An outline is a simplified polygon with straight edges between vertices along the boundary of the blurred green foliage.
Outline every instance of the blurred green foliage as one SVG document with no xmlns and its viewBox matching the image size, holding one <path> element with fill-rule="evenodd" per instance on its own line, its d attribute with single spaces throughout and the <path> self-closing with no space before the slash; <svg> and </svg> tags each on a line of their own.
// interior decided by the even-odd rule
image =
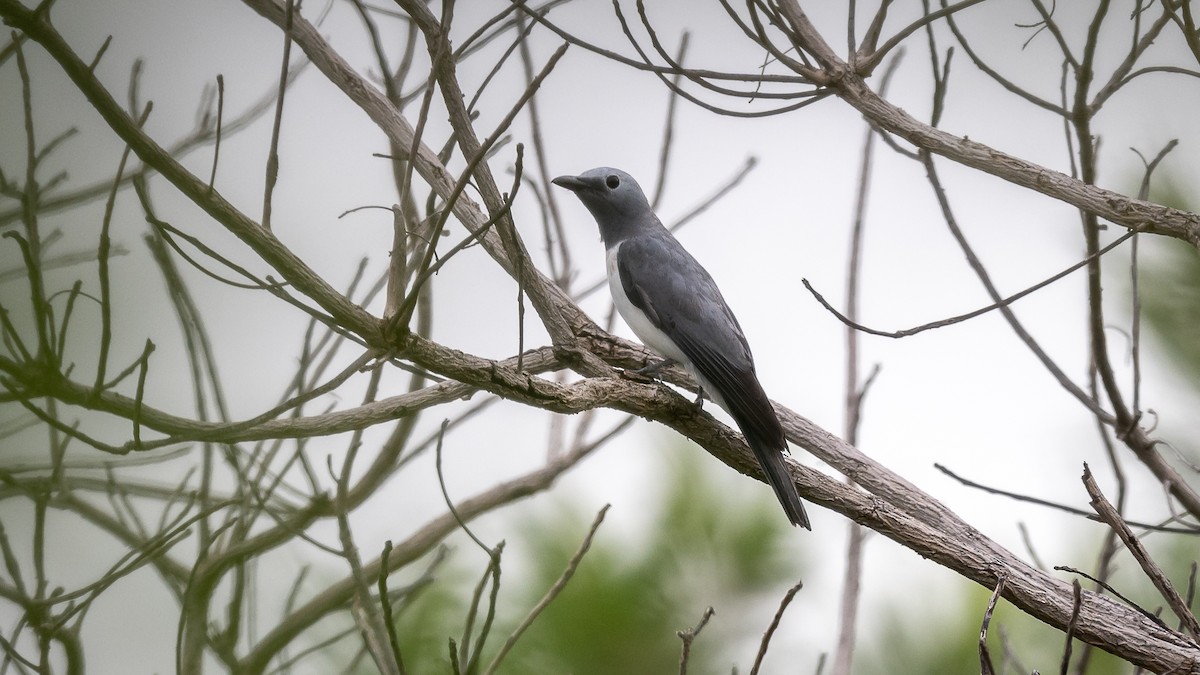
<svg viewBox="0 0 1200 675">
<path fill-rule="evenodd" d="M 791 559 L 786 543 L 793 534 L 767 490 L 747 503 L 713 500 L 710 495 L 722 493 L 723 476 L 690 448 L 665 469 L 661 485 L 670 486 L 656 512 L 648 515 L 644 541 L 619 540 L 602 526 L 567 587 L 539 617 L 506 658 L 499 673 L 677 673 L 682 643 L 675 633 L 693 627 L 711 604 L 718 612 L 693 645 L 689 661 L 691 673 L 728 672 L 737 662 L 747 671 L 755 653 L 733 653 L 735 644 L 757 639 L 770 621 L 779 597 L 802 573 L 804 561 Z M 584 513 L 560 496 L 557 505 L 525 511 L 506 549 L 496 627 L 490 633 L 482 665 L 486 665 L 516 625 L 557 580 L 582 541 L 594 514 Z M 482 569 L 469 571 L 461 567 L 442 569 L 434 583 L 401 607 L 396 618 L 406 667 L 410 673 L 449 673 L 448 640 L 460 641 L 470 598 Z"/>
<path fill-rule="evenodd" d="M 574 675 L 678 673 L 681 643 L 676 633 L 694 626 L 710 604 L 717 612 L 693 645 L 687 672 L 697 675 L 750 671 L 759 637 L 769 623 L 786 588 L 805 576 L 808 565 L 787 545 L 795 531 L 777 514 L 769 490 L 743 501 L 710 499 L 723 491 L 723 470 L 694 452 L 684 452 L 664 469 L 662 485 L 670 485 L 657 512 L 648 514 L 645 535 L 620 540 L 601 528 L 567 587 L 537 619 L 503 663 L 500 674 L 569 673 Z M 860 620 L 854 671 L 855 675 L 894 675 L 898 673 L 979 673 L 978 633 L 991 591 L 951 576 L 925 602 L 867 606 Z M 495 625 L 488 637 L 480 670 L 487 664 L 516 625 L 556 581 L 579 546 L 593 517 L 558 495 L 559 503 L 528 510 L 507 546 Z M 463 539 L 455 543 L 447 566 L 440 568 L 433 581 L 397 607 L 397 625 L 406 667 L 411 674 L 452 673 L 447 653 L 449 640 L 461 641 L 471 595 L 485 566 L 473 545 Z M 991 620 L 988 645 L 999 675 L 1059 672 L 1065 636 L 1001 600 Z M 1155 558 L 1183 590 L 1197 549 L 1194 537 L 1149 534 L 1145 539 Z M 1131 558 L 1122 551 L 1111 584 L 1151 613 L 1164 603 Z M 1099 650 L 1089 650 L 1076 640 L 1071 667 L 1087 657 L 1086 675 L 1126 675 L 1132 666 Z M 787 664 L 788 672 L 816 673 L 820 653 L 803 662 Z M 345 664 L 352 641 L 325 654 L 331 663 Z M 762 673 L 784 672 L 769 652 Z M 1096 560 L 1096 551 L 1081 550 L 1071 563 Z M 782 630 L 774 646 L 795 640 Z M 375 672 L 366 659 L 357 672 Z M 788 612 L 803 611 L 803 602 L 792 605 Z M 470 570 L 462 561 L 468 558 L 478 563 Z M 834 615 L 804 621 L 834 621 Z"/>
<path fill-rule="evenodd" d="M 1200 257 L 1195 248 L 1182 241 L 1160 237 L 1142 237 L 1145 253 L 1139 261 L 1140 299 L 1145 325 L 1162 346 L 1168 359 L 1177 365 L 1190 382 L 1200 382 Z M 1155 202 L 1194 212 L 1197 205 L 1191 202 L 1177 181 L 1166 178 L 1150 197 Z"/>
<path fill-rule="evenodd" d="M 748 505 L 711 499 L 713 494 L 723 494 L 713 466 L 700 455 L 682 452 L 659 484 L 668 487 L 660 512 L 648 515 L 648 534 L 636 544 L 601 535 L 565 592 L 550 606 L 515 652 L 507 673 L 533 672 L 591 674 L 677 672 L 682 642 L 674 634 L 695 625 L 709 605 L 718 612 L 694 643 L 689 660 L 689 673 L 727 672 L 736 661 L 748 670 L 755 654 L 732 654 L 734 642 L 760 634 L 770 621 L 777 596 L 803 574 L 803 560 L 789 560 L 785 543 L 795 532 L 778 513 L 768 490 Z M 541 510 L 543 520 L 526 530 L 534 568 L 527 589 L 537 594 L 552 584 L 579 543 L 581 524 L 587 520 L 567 508 Z M 535 599 L 531 594 L 521 604 L 528 607 Z M 746 606 L 748 599 L 763 600 Z"/>
</svg>

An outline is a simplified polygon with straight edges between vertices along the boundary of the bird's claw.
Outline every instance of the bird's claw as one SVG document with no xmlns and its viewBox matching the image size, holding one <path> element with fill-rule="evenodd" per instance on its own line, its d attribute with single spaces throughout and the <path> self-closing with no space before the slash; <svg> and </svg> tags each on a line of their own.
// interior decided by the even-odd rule
<svg viewBox="0 0 1200 675">
<path fill-rule="evenodd" d="M 663 369 L 677 363 L 673 360 L 675 359 L 667 358 L 647 365 L 635 371 L 637 374 L 645 376 L 653 376 L 660 372 Z"/>
<path fill-rule="evenodd" d="M 638 369 L 626 369 L 622 371 L 623 375 L 629 379 L 639 382 L 649 383 L 655 381 L 657 373 L 663 369 L 675 364 L 675 360 L 667 358 L 662 360 L 651 363 Z"/>
<path fill-rule="evenodd" d="M 640 383 L 652 383 L 657 380 L 653 377 L 645 374 L 639 369 L 622 369 L 619 372 L 622 377 Z"/>
</svg>

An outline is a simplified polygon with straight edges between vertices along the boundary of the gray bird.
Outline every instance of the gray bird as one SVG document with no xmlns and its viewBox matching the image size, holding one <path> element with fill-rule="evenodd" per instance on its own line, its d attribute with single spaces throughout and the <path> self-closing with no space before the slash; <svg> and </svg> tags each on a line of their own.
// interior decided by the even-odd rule
<svg viewBox="0 0 1200 675">
<path fill-rule="evenodd" d="M 731 415 L 746 439 L 791 523 L 811 530 L 810 523 L 783 459 L 787 444 L 782 426 L 758 380 L 751 352 L 742 330 L 711 276 L 677 241 L 654 214 L 640 186 L 629 174 L 616 169 L 601 166 L 576 176 L 560 176 L 551 182 L 574 192 L 596 219 L 606 248 L 608 284 L 617 309 L 636 336 L 665 359 L 638 372 L 651 373 L 674 362 L 682 365 L 713 400 Z"/>
</svg>

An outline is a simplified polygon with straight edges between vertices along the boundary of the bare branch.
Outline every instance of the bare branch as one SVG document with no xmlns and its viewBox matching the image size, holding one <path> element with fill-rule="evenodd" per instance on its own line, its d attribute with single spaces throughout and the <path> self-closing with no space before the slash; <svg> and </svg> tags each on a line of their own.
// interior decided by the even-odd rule
<svg viewBox="0 0 1200 675">
<path fill-rule="evenodd" d="M 686 675 L 689 657 L 692 644 L 715 613 L 715 611 L 711 606 L 706 608 L 700 620 L 697 625 L 684 631 L 678 631 L 677 636 L 682 640 L 682 647 L 679 665 L 679 675 Z"/>
<path fill-rule="evenodd" d="M 574 574 L 584 556 L 590 548 L 594 536 L 602 522 L 610 506 L 606 504 L 598 513 L 579 548 L 568 562 L 566 567 L 558 579 L 515 629 L 484 671 L 484 675 L 492 675 L 511 649 L 529 627 L 541 613 L 558 595 L 563 590 Z"/>
<path fill-rule="evenodd" d="M 781 600 L 778 608 L 773 617 L 771 622 L 762 637 L 754 662 L 750 671 L 750 675 L 757 675 L 767 652 L 771 639 L 777 628 L 784 612 L 794 598 L 797 592 L 803 588 L 803 582 L 798 582 L 786 592 Z"/>
<path fill-rule="evenodd" d="M 1092 506 L 1103 520 L 1114 529 L 1132 555 L 1181 621 L 1185 630 L 1195 638 L 1200 638 L 1200 625 L 1188 606 L 1178 594 L 1171 583 L 1118 513 L 1102 494 L 1085 462 L 1082 480 L 1092 501 Z"/>
<path fill-rule="evenodd" d="M 982 675 L 995 675 L 996 671 L 991 658 L 987 643 L 987 635 L 993 612 L 1004 590 L 1007 579 L 1002 575 L 998 579 L 994 590 L 990 598 L 982 619 L 978 642 L 978 650 L 980 661 L 980 667 Z"/>
</svg>

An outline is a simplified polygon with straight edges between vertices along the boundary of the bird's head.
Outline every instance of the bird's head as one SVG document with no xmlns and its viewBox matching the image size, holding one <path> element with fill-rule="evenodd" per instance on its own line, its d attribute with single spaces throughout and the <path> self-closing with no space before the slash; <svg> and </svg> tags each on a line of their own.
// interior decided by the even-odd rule
<svg viewBox="0 0 1200 675">
<path fill-rule="evenodd" d="M 641 227 L 657 221 L 646 197 L 636 180 L 624 171 L 607 167 L 599 167 L 575 176 L 561 176 L 553 179 L 553 183 L 574 192 L 596 219 L 605 242 L 611 245 Z"/>
</svg>

